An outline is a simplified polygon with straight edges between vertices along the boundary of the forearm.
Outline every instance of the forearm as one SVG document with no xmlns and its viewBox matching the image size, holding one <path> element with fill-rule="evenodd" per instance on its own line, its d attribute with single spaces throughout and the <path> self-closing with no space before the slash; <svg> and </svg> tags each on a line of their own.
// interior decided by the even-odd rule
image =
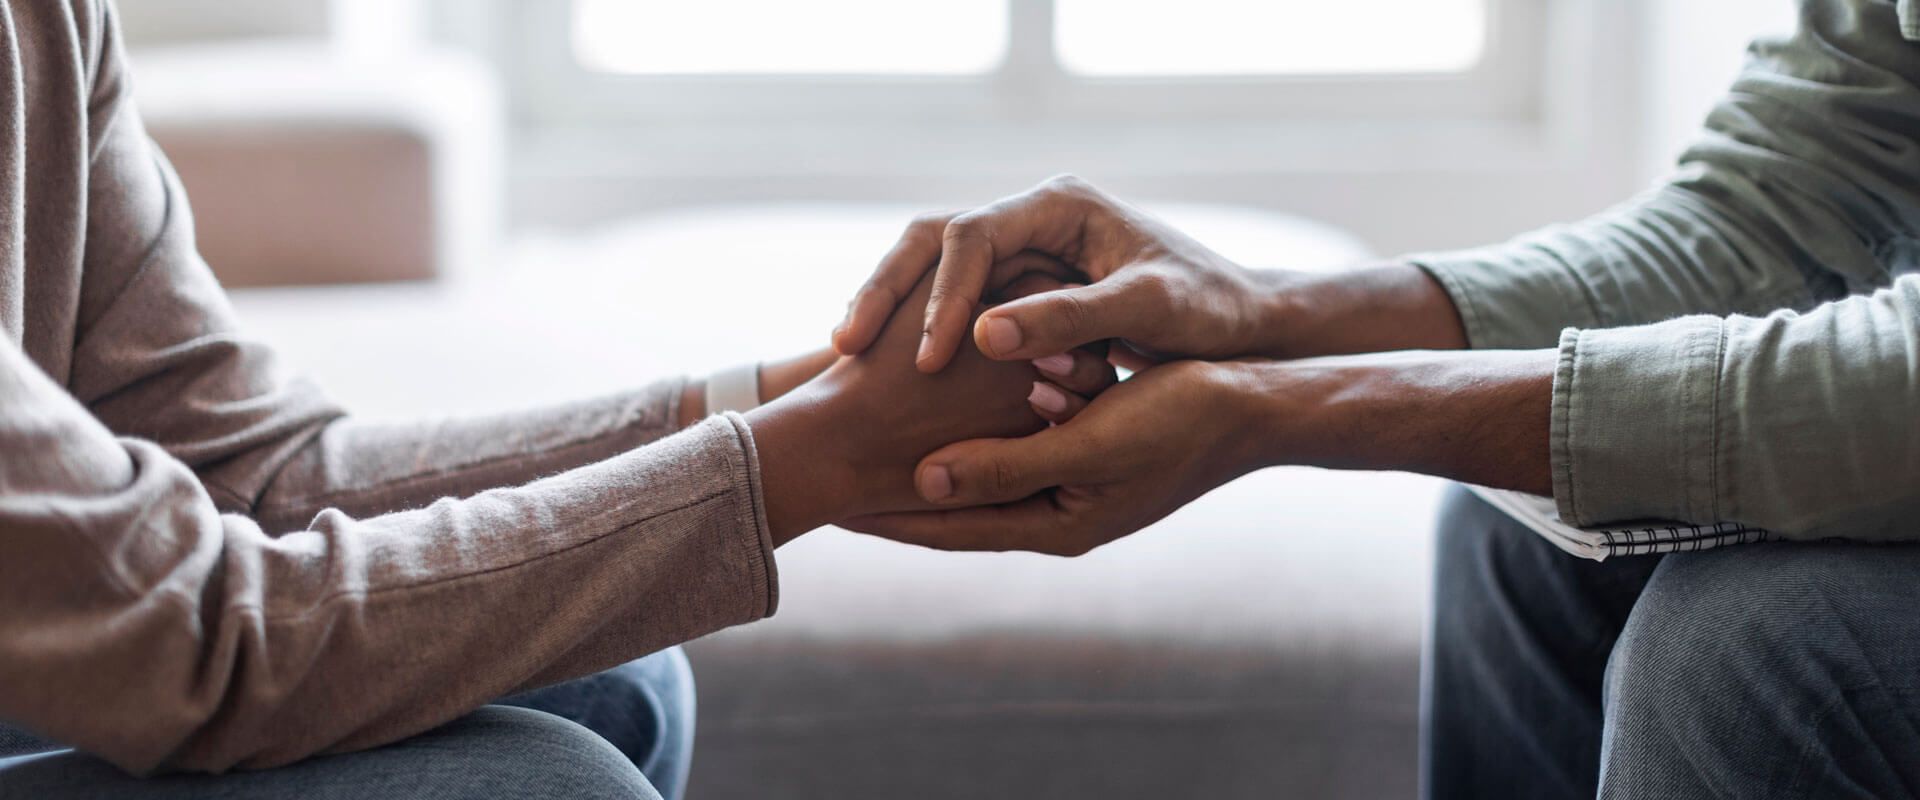
<svg viewBox="0 0 1920 800">
<path fill-rule="evenodd" d="M 1255 341 L 1245 353 L 1282 359 L 1402 350 L 1450 350 L 1466 348 L 1467 341 L 1459 314 L 1446 291 L 1425 271 L 1409 264 L 1386 264 L 1358 269 L 1323 273 L 1255 272 L 1256 306 L 1261 309 Z"/>
<path fill-rule="evenodd" d="M 1414 351 L 1296 361 L 1252 361 L 1229 364 L 1228 386 L 1258 435 L 1245 438 L 1255 450 L 1249 457 L 1258 465 L 1303 464 L 1334 468 L 1413 471 L 1489 486 L 1551 495 L 1550 426 L 1556 356 L 1552 350 L 1457 352 Z"/>
</svg>

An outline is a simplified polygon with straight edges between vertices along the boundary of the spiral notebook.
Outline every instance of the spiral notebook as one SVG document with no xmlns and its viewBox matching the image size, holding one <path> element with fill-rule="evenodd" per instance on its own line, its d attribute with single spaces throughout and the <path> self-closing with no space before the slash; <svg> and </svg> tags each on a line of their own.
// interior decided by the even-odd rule
<svg viewBox="0 0 1920 800">
<path fill-rule="evenodd" d="M 1615 555 L 1637 555 L 1710 549 L 1719 546 L 1764 541 L 1773 537 L 1767 530 L 1731 523 L 1723 523 L 1707 526 L 1661 521 L 1587 529 L 1570 526 L 1563 522 L 1552 499 L 1527 493 L 1476 486 L 1468 486 L 1480 497 L 1570 554 L 1600 561 Z"/>
</svg>

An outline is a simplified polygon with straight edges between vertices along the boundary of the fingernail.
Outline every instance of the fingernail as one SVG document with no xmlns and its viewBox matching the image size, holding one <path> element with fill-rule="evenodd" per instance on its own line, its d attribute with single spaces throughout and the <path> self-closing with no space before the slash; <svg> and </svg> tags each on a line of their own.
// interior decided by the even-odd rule
<svg viewBox="0 0 1920 800">
<path fill-rule="evenodd" d="M 836 344 L 844 337 L 846 330 L 846 323 L 844 321 L 833 329 L 830 337 L 830 341 Z"/>
<path fill-rule="evenodd" d="M 1063 353 L 1048 356 L 1033 360 L 1033 365 L 1041 371 L 1058 376 L 1067 376 L 1071 374 L 1074 361 L 1072 355 Z"/>
<path fill-rule="evenodd" d="M 916 363 L 923 362 L 930 358 L 932 347 L 930 333 L 923 331 L 916 355 Z"/>
<path fill-rule="evenodd" d="M 1040 409 L 1057 414 L 1064 413 L 1068 405 L 1068 400 L 1064 393 L 1049 384 L 1036 382 L 1028 398 L 1029 402 Z"/>
<path fill-rule="evenodd" d="M 948 498 L 952 493 L 952 481 L 949 469 L 942 465 L 933 465 L 921 471 L 917 488 L 922 497 L 932 503 Z"/>
<path fill-rule="evenodd" d="M 992 317 L 985 322 L 985 329 L 988 345 L 994 351 L 993 355 L 1006 355 L 1018 348 L 1022 341 L 1022 335 L 1017 323 L 1004 317 Z"/>
</svg>

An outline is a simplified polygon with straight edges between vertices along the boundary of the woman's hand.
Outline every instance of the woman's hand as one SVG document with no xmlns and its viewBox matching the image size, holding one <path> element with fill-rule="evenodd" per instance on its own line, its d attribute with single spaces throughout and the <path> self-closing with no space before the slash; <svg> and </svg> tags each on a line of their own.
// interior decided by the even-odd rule
<svg viewBox="0 0 1920 800">
<path fill-rule="evenodd" d="M 923 499 L 946 510 L 868 516 L 840 522 L 846 528 L 914 544 L 949 550 L 1022 550 L 1075 556 L 1152 523 L 1217 486 L 1260 466 L 1259 454 L 1245 428 L 1250 410 L 1238 404 L 1228 366 L 1202 361 L 1178 361 L 1148 368 L 1102 393 L 1071 420 L 1031 436 L 959 442 L 930 453 L 919 465 L 914 478 Z"/>
<path fill-rule="evenodd" d="M 929 507 L 916 495 L 912 481 L 914 466 L 924 455 L 950 443 L 969 439 L 1025 436 L 1049 424 L 1028 402 L 1040 373 L 1031 364 L 994 362 L 969 347 L 961 348 L 946 370 L 936 375 L 921 374 L 908 363 L 919 339 L 919 321 L 902 314 L 879 331 L 874 344 L 859 356 L 840 359 L 816 378 L 746 415 L 759 453 L 767 517 L 778 543 L 807 530 L 851 516 Z M 931 291 L 931 276 L 907 292 L 908 301 L 924 303 Z M 1089 388 L 1089 383 L 1062 377 L 1076 387 Z"/>
<path fill-rule="evenodd" d="M 830 348 L 822 348 L 811 352 L 787 358 L 763 362 L 759 367 L 759 403 L 765 404 L 773 401 L 820 375 L 839 359 L 839 354 Z"/>
<path fill-rule="evenodd" d="M 1011 302 L 987 312 L 972 323 L 973 342 L 993 359 L 1036 359 L 1099 340 L 1120 339 L 1153 357 L 1222 358 L 1243 356 L 1296 357 L 1407 348 L 1450 349 L 1465 345 L 1457 314 L 1443 290 L 1418 267 L 1397 265 L 1325 275 L 1244 269 L 1166 224 L 1072 177 L 1059 177 L 1026 192 L 968 212 L 927 216 L 913 223 L 857 294 L 833 342 L 845 354 L 864 352 L 898 305 L 911 315 L 925 314 L 924 337 L 915 355 L 921 370 L 937 373 L 957 351 L 980 300 L 1024 272 L 1040 269 L 1090 285 Z M 928 304 L 904 301 L 907 291 L 931 268 L 936 274 Z"/>
<path fill-rule="evenodd" d="M 759 405 L 771 402 L 819 375 L 838 359 L 839 355 L 829 347 L 807 353 L 782 359 L 763 362 L 758 365 Z M 678 415 L 678 426 L 683 429 L 703 419 L 709 412 L 706 380 L 689 380 L 682 391 Z"/>
</svg>

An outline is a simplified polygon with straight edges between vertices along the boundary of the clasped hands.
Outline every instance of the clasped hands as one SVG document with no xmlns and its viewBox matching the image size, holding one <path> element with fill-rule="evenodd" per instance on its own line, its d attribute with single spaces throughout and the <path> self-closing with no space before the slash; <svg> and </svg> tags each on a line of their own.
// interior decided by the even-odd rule
<svg viewBox="0 0 1920 800">
<path fill-rule="evenodd" d="M 832 342 L 842 357 L 819 376 L 748 416 L 760 446 L 769 518 L 777 539 L 825 523 L 925 546 L 955 550 L 1020 550 L 1075 556 L 1137 530 L 1239 475 L 1276 463 L 1417 470 L 1534 490 L 1527 463 L 1473 451 L 1522 442 L 1546 421 L 1540 391 L 1551 388 L 1551 366 L 1529 351 L 1472 360 L 1432 351 L 1464 347 L 1460 321 L 1445 293 L 1417 267 L 1397 265 L 1327 274 L 1247 270 L 1159 221 L 1073 178 L 1060 178 L 978 209 L 916 219 L 858 292 Z M 1463 448 L 1419 439 L 1450 426 L 1470 426 L 1489 413 L 1518 419 L 1510 444 L 1497 432 Z M 785 480 L 793 469 L 810 470 L 815 480 Z M 1402 425 L 1411 414 L 1431 420 L 1422 426 Z M 1118 381 L 1115 365 L 1133 373 Z"/>
</svg>

